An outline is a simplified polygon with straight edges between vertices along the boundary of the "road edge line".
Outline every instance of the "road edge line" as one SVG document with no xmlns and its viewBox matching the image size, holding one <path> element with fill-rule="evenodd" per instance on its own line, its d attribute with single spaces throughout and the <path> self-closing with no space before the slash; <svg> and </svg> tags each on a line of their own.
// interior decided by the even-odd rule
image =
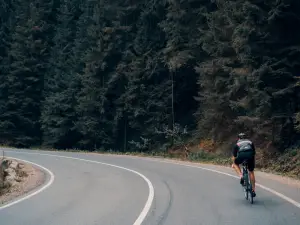
<svg viewBox="0 0 300 225">
<path fill-rule="evenodd" d="M 98 161 L 85 159 L 74 157 L 65 156 L 52 154 L 32 153 L 28 152 L 20 152 L 10 151 L 10 153 L 23 154 L 31 154 L 35 155 L 48 156 L 53 157 L 70 159 L 87 162 L 109 166 L 127 171 L 131 172 L 137 175 L 143 179 L 147 183 L 149 191 L 148 197 L 145 205 L 138 217 L 133 224 L 134 225 L 141 225 L 145 219 L 152 205 L 154 198 L 154 187 L 150 180 L 144 175 L 135 170 L 120 166 L 112 164 L 102 162 Z"/>
<path fill-rule="evenodd" d="M 169 164 L 179 165 L 187 167 L 200 169 L 216 173 L 232 177 L 237 179 L 241 179 L 239 177 L 225 172 L 223 172 L 216 170 L 199 166 L 193 165 L 189 165 L 181 163 L 173 162 L 169 162 L 160 160 L 144 158 L 143 160 L 145 160 L 157 162 Z M 256 183 L 256 187 L 257 186 L 275 195 L 292 204 L 298 208 L 300 208 L 300 203 L 273 189 L 267 187 L 258 183 Z"/>
</svg>

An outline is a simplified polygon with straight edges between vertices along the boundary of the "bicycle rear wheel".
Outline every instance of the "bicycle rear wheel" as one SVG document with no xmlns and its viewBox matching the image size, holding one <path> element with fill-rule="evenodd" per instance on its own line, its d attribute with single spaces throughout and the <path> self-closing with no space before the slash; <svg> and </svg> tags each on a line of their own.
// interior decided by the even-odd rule
<svg viewBox="0 0 300 225">
<path fill-rule="evenodd" d="M 244 181 L 245 187 L 244 185 L 245 199 L 248 200 L 249 198 L 249 190 L 248 192 L 249 187 L 248 174 L 244 174 Z"/>
<path fill-rule="evenodd" d="M 253 197 L 252 190 L 252 186 L 251 181 L 249 176 L 249 182 L 248 180 L 249 185 L 248 194 L 249 192 L 250 196 L 249 200 L 252 205 L 253 203 Z"/>
</svg>

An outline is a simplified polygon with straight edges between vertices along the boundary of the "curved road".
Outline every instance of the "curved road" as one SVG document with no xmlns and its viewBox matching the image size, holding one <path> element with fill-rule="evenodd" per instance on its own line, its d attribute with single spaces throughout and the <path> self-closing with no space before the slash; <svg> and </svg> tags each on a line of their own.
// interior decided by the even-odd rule
<svg viewBox="0 0 300 225">
<path fill-rule="evenodd" d="M 257 197 L 253 206 L 244 199 L 242 189 L 237 178 L 228 175 L 234 175 L 231 169 L 207 165 L 200 167 L 190 163 L 174 163 L 170 161 L 133 157 L 75 153 L 35 151 L 5 150 L 6 155 L 39 164 L 50 170 L 54 175 L 54 180 L 50 186 L 39 193 L 25 200 L 7 207 L 0 207 L 0 224 L 7 225 L 124 225 L 217 225 L 278 225 L 299 225 L 300 217 L 300 191 L 299 187 L 282 183 L 262 175 L 257 175 L 257 182 L 265 186 L 257 187 Z M 52 182 L 49 174 L 47 183 Z"/>
</svg>

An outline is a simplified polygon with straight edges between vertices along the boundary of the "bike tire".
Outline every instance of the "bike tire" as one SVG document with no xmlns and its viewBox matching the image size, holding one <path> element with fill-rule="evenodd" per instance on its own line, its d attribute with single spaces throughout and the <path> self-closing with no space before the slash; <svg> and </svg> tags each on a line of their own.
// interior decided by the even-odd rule
<svg viewBox="0 0 300 225">
<path fill-rule="evenodd" d="M 252 190 L 252 186 L 250 178 L 249 179 L 248 183 L 249 181 L 249 192 L 250 196 L 249 200 L 252 205 L 253 203 L 253 197 Z"/>
<path fill-rule="evenodd" d="M 245 195 L 245 199 L 248 200 L 249 198 L 249 193 L 248 189 L 249 185 L 247 184 L 249 184 L 248 179 L 248 175 L 244 175 L 244 180 L 245 184 L 244 189 Z"/>
</svg>

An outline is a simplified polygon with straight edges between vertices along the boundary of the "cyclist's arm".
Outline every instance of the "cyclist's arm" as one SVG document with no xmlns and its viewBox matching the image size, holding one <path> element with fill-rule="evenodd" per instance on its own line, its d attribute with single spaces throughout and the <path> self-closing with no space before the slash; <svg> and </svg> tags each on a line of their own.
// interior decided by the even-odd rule
<svg viewBox="0 0 300 225">
<path fill-rule="evenodd" d="M 234 161 L 237 156 L 238 148 L 239 147 L 235 144 L 232 151 L 232 158 Z"/>
<path fill-rule="evenodd" d="M 256 150 L 254 144 L 252 142 L 252 147 L 254 152 L 254 156 L 256 154 Z"/>
</svg>

